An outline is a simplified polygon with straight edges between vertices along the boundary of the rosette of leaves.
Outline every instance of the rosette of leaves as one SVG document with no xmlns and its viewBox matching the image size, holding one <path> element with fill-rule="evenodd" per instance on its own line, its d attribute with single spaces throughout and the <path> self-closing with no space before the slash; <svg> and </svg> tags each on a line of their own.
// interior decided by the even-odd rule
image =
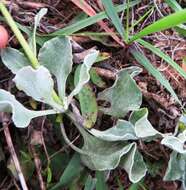
<svg viewBox="0 0 186 190">
<path fill-rule="evenodd" d="M 178 180 L 182 182 L 182 189 L 186 189 L 186 130 L 185 130 L 180 133 L 175 135 L 165 136 L 160 143 L 168 147 L 173 150 L 171 154 L 170 153 L 170 158 L 166 172 L 164 178 L 165 181 L 173 181 Z M 181 122 L 185 124 L 185 117 L 183 114 L 180 118 L 180 122 Z"/>
<path fill-rule="evenodd" d="M 137 67 L 129 67 L 118 72 L 117 75 L 116 80 L 112 87 L 106 89 L 98 94 L 98 100 L 103 100 L 110 103 L 110 107 L 106 108 L 102 106 L 99 107 L 99 110 L 106 114 L 113 116 L 119 119 L 116 125 L 104 131 L 100 131 L 95 129 L 88 130 L 83 127 L 76 124 L 84 140 L 84 144 L 80 152 L 82 161 L 87 167 L 93 170 L 110 170 L 116 168 L 118 165 L 123 168 L 128 172 L 130 180 L 134 183 L 138 182 L 146 174 L 146 167 L 141 154 L 137 149 L 137 145 L 135 141 L 139 139 L 148 140 L 155 136 L 162 136 L 162 134 L 155 130 L 147 119 L 148 112 L 146 108 L 139 109 L 141 105 L 142 95 L 133 78 L 135 76 L 141 72 L 141 69 Z M 39 51 L 38 57 L 40 65 L 35 69 L 29 66 L 29 62 L 22 52 L 12 48 L 8 48 L 2 51 L 1 56 L 3 63 L 15 74 L 14 81 L 18 89 L 23 91 L 37 101 L 43 102 L 51 107 L 51 109 L 42 111 L 33 111 L 26 108 L 16 100 L 14 96 L 5 90 L 0 89 L 0 110 L 6 112 L 12 112 L 12 119 L 17 127 L 26 127 L 32 118 L 48 114 L 65 113 L 73 97 L 81 92 L 84 86 L 89 80 L 89 71 L 92 65 L 95 61 L 98 55 L 98 51 L 95 50 L 91 52 L 85 58 L 83 64 L 78 67 L 78 78 L 74 89 L 68 96 L 66 93 L 66 80 L 72 70 L 72 49 L 69 37 L 56 37 L 46 42 Z M 53 96 L 54 82 L 52 76 L 55 76 L 57 83 L 57 91 L 61 100 L 56 102 Z M 123 120 L 118 118 L 123 118 L 128 112 L 132 112 L 128 121 Z M 88 97 L 84 97 L 81 101 L 83 101 Z"/>
<path fill-rule="evenodd" d="M 146 167 L 142 156 L 137 148 L 137 141 L 140 139 L 145 141 L 149 141 L 157 137 L 163 137 L 163 135 L 153 128 L 148 119 L 148 110 L 145 108 L 140 109 L 142 99 L 142 95 L 133 78 L 141 72 L 140 67 L 131 67 L 123 69 L 118 72 L 113 86 L 104 90 L 98 94 L 97 100 L 101 100 L 109 103 L 109 107 L 102 106 L 98 107 L 95 95 L 88 84 L 90 77 L 89 72 L 91 67 L 98 57 L 99 52 L 93 49 L 85 58 L 82 64 L 76 68 L 76 72 L 74 88 L 68 95 L 66 91 L 67 87 L 67 79 L 72 70 L 73 63 L 72 48 L 69 37 L 56 37 L 46 42 L 41 47 L 37 56 L 39 63 L 36 68 L 31 67 L 26 55 L 16 49 L 11 48 L 7 48 L 1 51 L 1 57 L 2 61 L 12 72 L 15 76 L 13 80 L 17 88 L 35 100 L 46 104 L 51 109 L 38 111 L 26 109 L 10 92 L 0 89 L 0 111 L 5 112 L 12 113 L 12 119 L 16 127 L 22 128 L 27 127 L 33 118 L 46 115 L 60 113 L 66 113 L 69 117 L 69 106 L 75 96 L 79 101 L 79 105 L 82 117 L 85 122 L 80 123 L 75 119 L 74 114 L 71 118 L 81 134 L 84 141 L 83 147 L 80 149 L 70 144 L 69 145 L 81 154 L 81 160 L 87 167 L 93 170 L 111 170 L 119 166 L 126 170 L 132 183 L 136 183 L 142 179 L 146 173 Z M 95 125 L 98 110 L 117 119 L 116 125 L 104 131 L 100 131 L 96 129 L 87 129 Z M 41 10 L 35 18 L 35 25 L 33 35 L 30 40 L 30 47 L 34 54 L 37 55 L 35 32 L 40 20 L 45 13 L 46 15 L 46 10 Z M 55 77 L 57 88 L 57 94 L 54 90 L 54 79 Z M 121 119 L 130 113 L 129 121 Z M 64 134 L 64 139 L 67 139 Z"/>
<path fill-rule="evenodd" d="M 87 55 L 84 60 L 83 64 L 81 65 L 79 79 L 77 84 L 70 94 L 66 96 L 66 81 L 68 76 L 72 70 L 72 49 L 69 37 L 60 38 L 56 37 L 51 40 L 47 41 L 39 51 L 38 57 L 40 65 L 35 69 L 31 67 L 29 62 L 23 53 L 15 49 L 11 48 L 4 49 L 1 53 L 2 62 L 15 74 L 14 81 L 18 89 L 23 91 L 29 96 L 36 100 L 45 103 L 52 108 L 48 110 L 38 111 L 33 111 L 26 108 L 20 103 L 17 101 L 13 95 L 6 91 L 1 89 L 0 92 L 0 111 L 5 112 L 12 112 L 12 119 L 16 126 L 22 128 L 27 127 L 33 117 L 34 118 L 40 116 L 51 114 L 62 113 L 66 111 L 73 97 L 79 93 L 85 83 L 89 82 L 89 71 L 92 65 L 95 61 L 98 55 L 98 51 L 94 50 Z M 58 89 L 58 92 L 60 99 L 56 101 L 53 96 L 54 92 L 54 81 L 51 74 L 56 77 Z"/>
</svg>

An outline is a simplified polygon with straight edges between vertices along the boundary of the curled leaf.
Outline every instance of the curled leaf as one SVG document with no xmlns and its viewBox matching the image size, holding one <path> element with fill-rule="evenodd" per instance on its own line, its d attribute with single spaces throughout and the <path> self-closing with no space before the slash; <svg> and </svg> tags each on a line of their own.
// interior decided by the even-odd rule
<svg viewBox="0 0 186 190">
<path fill-rule="evenodd" d="M 137 138 L 136 133 L 135 135 L 134 127 L 130 122 L 123 120 L 118 120 L 117 124 L 111 128 L 108 129 L 104 131 L 100 131 L 96 129 L 93 129 L 89 130 L 90 133 L 96 137 L 102 140 L 111 141 L 121 141 L 132 140 L 136 140 Z"/>
<path fill-rule="evenodd" d="M 148 114 L 148 109 L 146 108 L 142 108 L 138 110 L 133 112 L 130 117 L 130 121 L 134 126 L 135 133 L 138 138 L 144 138 L 156 136 L 161 136 L 159 137 L 163 136 L 163 134 L 154 129 L 150 122 L 149 122 L 147 118 Z"/>
<path fill-rule="evenodd" d="M 131 145 L 132 145 L 131 149 L 129 153 L 123 157 L 120 163 L 120 167 L 123 167 L 127 172 L 129 176 L 130 181 L 134 183 L 136 183 L 140 181 L 145 175 L 147 170 L 146 167 L 145 163 L 144 163 L 142 155 L 138 152 L 136 143 L 132 143 Z"/>
<path fill-rule="evenodd" d="M 161 144 L 162 144 L 179 153 L 184 154 L 186 153 L 185 145 L 186 139 L 186 131 L 184 131 L 177 136 L 178 137 L 174 136 L 166 136 L 162 139 Z"/>
<path fill-rule="evenodd" d="M 105 90 L 98 94 L 98 98 L 99 100 L 103 100 L 110 103 L 111 104 L 109 108 L 106 108 L 100 107 L 100 110 L 104 112 L 106 114 L 111 115 L 117 117 L 123 117 L 130 111 L 136 110 L 140 107 L 142 100 L 142 95 L 133 78 L 135 76 L 141 72 L 141 69 L 138 67 L 129 67 L 131 68 L 124 69 L 118 72 L 116 80 L 113 86 Z"/>
<path fill-rule="evenodd" d="M 4 90 L 0 89 L 0 111 L 3 112 L 12 113 L 12 119 L 16 127 L 22 128 L 27 127 L 32 119 L 36 117 L 52 114 L 56 114 L 56 111 L 54 110 L 36 111 L 32 111 L 26 108 L 20 103 L 15 99 L 15 96 Z"/>
<path fill-rule="evenodd" d="M 81 65 L 79 73 L 79 77 L 76 85 L 74 90 L 72 91 L 68 97 L 68 104 L 70 103 L 73 97 L 74 96 L 78 94 L 84 85 L 88 82 L 90 78 L 89 71 L 91 67 L 96 60 L 97 56 L 98 56 L 99 52 L 95 50 L 92 50 L 85 58 L 83 64 Z"/>
</svg>

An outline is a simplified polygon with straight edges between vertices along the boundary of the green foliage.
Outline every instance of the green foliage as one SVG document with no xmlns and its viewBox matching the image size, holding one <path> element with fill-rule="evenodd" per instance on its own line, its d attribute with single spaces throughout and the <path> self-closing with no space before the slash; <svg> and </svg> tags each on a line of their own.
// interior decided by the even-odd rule
<svg viewBox="0 0 186 190">
<path fill-rule="evenodd" d="M 149 43 L 141 39 L 137 40 L 137 42 L 141 44 L 143 46 L 151 51 L 156 55 L 163 59 L 165 61 L 170 65 L 179 73 L 186 79 L 186 72 L 175 62 L 167 55 L 165 54 L 159 49 L 155 47 Z"/>
<path fill-rule="evenodd" d="M 12 119 L 14 123 L 17 127 L 23 128 L 28 126 L 30 122 L 33 118 L 45 115 L 51 114 L 55 114 L 58 113 L 54 110 L 36 111 L 32 111 L 26 108 L 20 103 L 16 100 L 14 96 L 8 92 L 4 90 L 0 89 L 0 111 L 10 113 L 12 113 Z"/>
<path fill-rule="evenodd" d="M 163 18 L 146 27 L 143 29 L 138 33 L 132 37 L 129 41 L 129 43 L 130 43 L 147 35 L 157 32 L 174 27 L 182 23 L 186 22 L 186 10 L 183 10 L 179 11 Z M 172 22 L 173 21 L 175 22 Z"/>
<path fill-rule="evenodd" d="M 25 57 L 23 53 L 17 50 L 18 49 L 10 48 L 9 47 L 7 48 L 2 50 L 1 53 L 1 58 L 5 66 L 9 68 L 10 69 L 12 73 L 16 74 L 19 70 L 25 66 L 29 66 L 30 65 L 29 60 Z M 13 63 L 15 64 L 12 64 Z"/>
<path fill-rule="evenodd" d="M 66 95 L 65 92 L 66 82 L 67 78 L 70 73 L 72 69 L 72 49 L 71 45 L 70 40 L 69 38 L 61 38 L 57 37 L 50 40 L 45 43 L 44 44 L 40 50 L 39 53 L 38 57 L 40 64 L 44 66 L 56 77 L 58 86 L 58 92 L 60 96 L 60 97 L 63 101 L 64 104 Z"/>
<path fill-rule="evenodd" d="M 172 88 L 170 84 L 162 74 L 153 66 L 144 54 L 140 52 L 135 50 L 131 50 L 132 55 L 134 56 L 137 61 L 141 64 L 156 78 L 170 93 L 175 99 L 177 102 L 181 104 L 181 103 L 176 94 Z"/>
<path fill-rule="evenodd" d="M 109 104 L 108 107 L 99 106 L 99 111 L 109 115 L 118 119 L 115 126 L 111 126 L 107 129 L 103 131 L 96 129 L 90 129 L 96 122 L 98 111 L 96 98 L 89 84 L 91 67 L 96 62 L 99 52 L 93 49 L 84 59 L 83 62 L 73 76 L 72 48 L 69 37 L 56 37 L 44 43 L 39 51 L 37 60 L 36 52 L 35 33 L 40 20 L 47 10 L 43 10 L 35 17 L 35 26 L 33 36 L 33 46 L 32 51 L 26 42 L 22 43 L 23 48 L 32 64 L 32 68 L 29 64 L 27 59 L 24 54 L 11 48 L 6 49 L 2 51 L 1 55 L 3 63 L 15 74 L 14 81 L 18 89 L 23 91 L 34 99 L 50 106 L 51 110 L 35 111 L 29 110 L 16 100 L 14 96 L 5 90 L 0 89 L 0 111 L 5 112 L 12 113 L 12 119 L 16 127 L 24 127 L 28 126 L 31 120 L 36 117 L 52 114 L 66 114 L 72 121 L 79 131 L 83 138 L 84 142 L 82 147 L 78 148 L 70 142 L 65 133 L 63 133 L 64 140 L 75 150 L 80 154 L 75 153 L 58 182 L 52 189 L 59 189 L 67 184 L 71 189 L 75 189 L 76 183 L 74 179 L 80 177 L 81 173 L 84 169 L 83 164 L 92 170 L 96 170 L 96 180 L 89 175 L 85 184 L 85 189 L 93 189 L 96 182 L 96 188 L 107 189 L 104 180 L 103 172 L 114 169 L 119 166 L 127 172 L 131 182 L 136 183 L 140 181 L 145 175 L 148 170 L 141 154 L 137 148 L 137 140 L 148 142 L 156 138 L 162 138 L 161 144 L 165 145 L 173 150 L 166 174 L 165 179 L 172 180 L 176 179 L 185 181 L 185 151 L 186 132 L 184 131 L 178 135 L 169 134 L 163 134 L 154 129 L 148 120 L 148 110 L 145 108 L 140 109 L 142 101 L 142 95 L 134 79 L 142 70 L 138 67 L 131 67 L 123 69 L 117 73 L 116 79 L 113 85 L 99 93 L 97 100 L 102 100 Z M 148 34 L 177 25 L 185 20 L 185 9 L 162 19 L 147 27 L 129 40 L 131 42 Z M 181 104 L 177 96 L 168 82 L 161 74 L 158 70 L 153 67 L 145 56 L 140 52 L 131 47 L 130 50 L 136 60 L 142 64 L 150 73 L 160 81 L 177 101 Z M 51 35 L 60 35 L 71 34 L 76 31 L 97 21 L 106 17 L 105 13 L 100 13 L 97 15 L 80 22 L 79 27 L 76 23 L 61 31 L 51 34 Z M 124 37 L 124 31 L 111 0 L 107 1 L 103 0 L 106 11 L 121 36 Z M 165 55 L 142 40 L 137 41 L 165 60 L 179 72 L 184 76 L 186 75 L 178 66 Z M 67 79 L 71 73 L 75 81 L 75 86 L 73 90 L 67 89 Z M 48 166 L 47 175 L 48 184 L 52 179 L 51 168 Z M 76 111 L 72 112 L 69 106 L 72 102 L 77 104 Z M 52 77 L 56 77 L 58 93 L 54 92 L 54 82 Z M 138 2 L 137 0 L 127 4 L 128 9 Z M 121 119 L 128 114 L 130 116 L 128 121 Z M 179 164 L 178 169 L 174 172 L 175 163 Z M 175 19 L 175 23 L 170 23 L 171 19 Z M 78 97 L 78 101 L 74 101 L 74 97 Z M 20 34 L 16 33 L 21 42 Z M 15 25 L 11 28 L 15 29 Z M 29 54 L 30 50 L 33 53 Z M 117 10 L 120 10 L 120 6 Z"/>
<path fill-rule="evenodd" d="M 116 10 L 115 12 L 114 6 L 112 0 L 102 0 L 102 2 L 105 8 L 106 12 L 106 13 L 111 20 L 114 25 L 116 28 L 118 32 L 121 36 L 122 37 L 124 37 L 125 33 L 124 34 L 124 29 L 121 23 L 121 21 L 118 16 Z M 128 4 L 127 7 L 128 9 Z"/>
<path fill-rule="evenodd" d="M 79 91 L 78 97 L 80 104 L 80 108 L 82 115 L 85 120 L 84 122 L 84 126 L 87 128 L 90 128 L 96 123 L 98 111 L 98 107 L 95 94 L 94 93 L 90 85 L 86 84 L 87 85 L 84 85 L 80 92 Z M 75 86 L 77 82 L 79 77 L 80 67 L 82 66 L 78 66 L 75 73 Z"/>
<path fill-rule="evenodd" d="M 106 108 L 100 107 L 100 110 L 107 114 L 117 117 L 123 117 L 130 111 L 136 110 L 140 107 L 142 99 L 142 95 L 133 78 L 135 76 L 141 72 L 141 69 L 137 67 L 129 67 L 131 68 L 124 69 L 118 72 L 116 81 L 112 87 L 105 90 L 98 94 L 98 98 L 99 100 L 103 100 L 110 103 L 110 107 Z"/>
</svg>

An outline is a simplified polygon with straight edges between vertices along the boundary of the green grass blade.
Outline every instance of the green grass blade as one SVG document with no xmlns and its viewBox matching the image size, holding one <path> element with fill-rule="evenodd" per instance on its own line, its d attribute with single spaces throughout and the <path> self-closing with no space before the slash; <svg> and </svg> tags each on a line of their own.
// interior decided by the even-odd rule
<svg viewBox="0 0 186 190">
<path fill-rule="evenodd" d="M 182 10 L 182 8 L 179 3 L 175 0 L 165 0 L 165 1 L 174 11 L 178 11 Z"/>
<path fill-rule="evenodd" d="M 159 49 L 155 47 L 149 43 L 141 39 L 137 40 L 137 42 L 138 42 L 143 46 L 148 49 L 161 58 L 174 68 L 176 71 L 186 79 L 186 72 L 174 61 L 167 55 L 164 53 Z"/>
<path fill-rule="evenodd" d="M 102 0 L 102 2 L 106 11 L 106 13 L 111 20 L 113 24 L 117 30 L 119 34 L 120 34 L 123 39 L 124 37 L 124 28 L 121 22 L 115 9 L 113 4 L 112 0 Z M 129 9 L 129 3 L 127 3 L 127 9 Z"/>
<path fill-rule="evenodd" d="M 154 7 L 152 7 L 152 8 L 148 10 L 148 11 L 143 14 L 145 15 L 143 15 L 138 19 L 140 20 L 138 20 L 133 24 L 129 27 L 129 32 L 131 30 L 142 21 L 147 17 L 151 15 L 153 13 L 154 9 Z"/>
<path fill-rule="evenodd" d="M 172 88 L 170 84 L 166 78 L 157 70 L 143 54 L 136 50 L 131 49 L 131 51 L 130 51 L 134 57 L 141 65 L 145 67 L 146 70 L 150 73 L 165 87 L 170 93 L 175 100 L 181 105 L 181 103 L 176 94 Z"/>
<path fill-rule="evenodd" d="M 129 43 L 130 43 L 138 39 L 150 34 L 157 32 L 174 27 L 182 23 L 186 22 L 186 9 L 184 9 L 182 10 L 177 12 L 163 18 L 150 25 L 146 27 L 138 33 L 132 37 L 129 41 Z"/>
<path fill-rule="evenodd" d="M 103 19 L 107 18 L 107 16 L 105 12 L 104 11 L 99 13 L 94 16 L 88 18 L 75 23 L 71 25 L 57 31 L 53 33 L 46 35 L 49 36 L 57 36 L 66 35 L 70 35 L 86 27 L 96 23 L 97 22 Z M 127 8 L 127 6 L 121 5 L 119 5 L 114 8 L 116 12 L 120 12 Z M 136 1 L 132 1 L 129 5 L 131 7 L 132 7 L 136 5 L 142 1 L 140 0 L 134 0 Z"/>
</svg>

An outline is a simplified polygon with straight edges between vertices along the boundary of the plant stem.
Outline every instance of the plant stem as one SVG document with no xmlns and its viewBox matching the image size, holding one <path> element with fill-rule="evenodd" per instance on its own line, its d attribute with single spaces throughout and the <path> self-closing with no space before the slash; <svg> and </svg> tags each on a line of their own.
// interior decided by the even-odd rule
<svg viewBox="0 0 186 190">
<path fill-rule="evenodd" d="M 39 63 L 36 56 L 34 54 L 28 44 L 24 37 L 18 28 L 15 22 L 10 14 L 7 9 L 3 2 L 3 1 L 0 0 L 0 10 L 2 14 L 5 18 L 8 24 L 14 33 L 17 39 L 21 45 L 25 53 L 30 61 L 32 65 L 32 67 L 36 69 L 39 65 Z M 58 103 L 63 105 L 63 103 L 55 91 L 53 91 L 52 95 L 54 100 Z"/>
<path fill-rule="evenodd" d="M 2 14 L 5 18 L 8 24 L 14 33 L 19 42 L 23 48 L 25 52 L 25 53 L 28 57 L 28 58 L 30 61 L 33 67 L 36 68 L 39 66 L 39 63 L 36 57 L 33 53 L 25 39 L 22 34 L 18 28 L 16 24 L 12 18 L 12 16 L 11 16 L 3 2 L 2 0 L 0 3 L 0 10 Z"/>
<path fill-rule="evenodd" d="M 128 42 L 129 34 L 129 0 L 127 0 L 127 7 L 126 20 L 126 42 Z"/>
</svg>

